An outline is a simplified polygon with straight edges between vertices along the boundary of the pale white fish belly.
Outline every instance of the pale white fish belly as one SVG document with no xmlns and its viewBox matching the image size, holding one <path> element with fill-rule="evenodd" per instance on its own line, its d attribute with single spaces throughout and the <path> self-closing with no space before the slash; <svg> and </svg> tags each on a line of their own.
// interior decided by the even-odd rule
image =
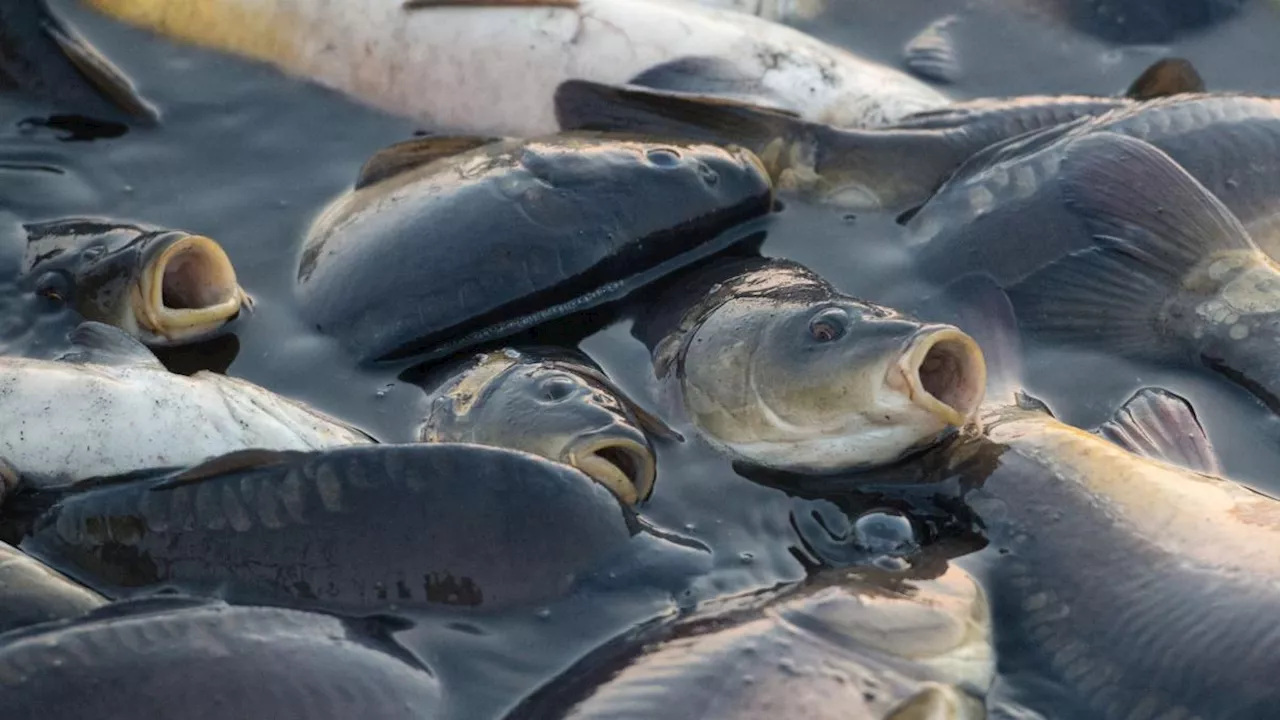
<svg viewBox="0 0 1280 720">
<path fill-rule="evenodd" d="M 0 453 L 29 481 L 65 481 L 152 467 L 188 465 L 231 451 L 249 448 L 304 450 L 361 441 L 344 429 L 326 429 L 318 419 L 294 426 L 288 423 L 302 416 L 264 410 L 242 395 L 224 392 L 220 385 L 144 367 L 109 367 L 9 359 L 0 364 L 0 412 L 7 420 L 0 429 Z"/>
<path fill-rule="evenodd" d="M 761 76 L 762 84 L 810 119 L 845 126 L 872 126 L 948 102 L 946 97 L 910 76 L 823 43 L 799 31 L 746 14 L 692 6 L 683 0 L 585 0 L 576 8 L 522 7 L 447 7 L 405 11 L 398 0 L 89 0 L 92 4 L 126 20 L 184 39 L 270 61 L 296 75 L 307 77 L 386 110 L 457 131 L 527 136 L 557 131 L 552 95 L 561 81 L 578 78 L 618 84 L 662 62 L 690 56 L 723 58 Z"/>
</svg>

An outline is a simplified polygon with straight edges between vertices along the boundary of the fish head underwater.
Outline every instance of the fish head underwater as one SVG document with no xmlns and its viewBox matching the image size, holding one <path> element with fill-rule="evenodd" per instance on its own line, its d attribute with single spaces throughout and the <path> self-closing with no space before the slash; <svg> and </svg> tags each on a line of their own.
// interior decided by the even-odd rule
<svg viewBox="0 0 1280 720">
<path fill-rule="evenodd" d="M 695 310 L 678 352 L 679 390 L 691 418 L 711 442 L 748 463 L 784 471 L 817 474 L 883 465 L 930 444 L 949 429 L 969 424 L 983 399 L 987 372 L 981 349 L 972 338 L 952 325 L 926 324 L 901 313 L 838 293 L 820 278 L 794 263 L 767 260 L 764 266 L 720 285 Z"/>
<path fill-rule="evenodd" d="M 577 468 L 614 493 L 627 505 L 633 505 L 651 495 L 656 476 L 656 455 L 643 426 L 658 422 L 638 407 L 588 360 L 564 353 L 507 351 L 483 353 L 446 371 L 448 376 L 427 394 L 427 413 L 418 438 L 425 442 L 466 442 L 522 450 Z"/>
<path fill-rule="evenodd" d="M 238 283 L 234 267 L 219 243 L 207 237 L 182 231 L 90 219 L 77 218 L 27 225 L 28 239 L 23 262 L 26 284 L 38 295 L 69 306 L 86 319 L 117 326 L 150 345 L 164 346 L 193 342 L 214 335 L 252 302 Z"/>
</svg>

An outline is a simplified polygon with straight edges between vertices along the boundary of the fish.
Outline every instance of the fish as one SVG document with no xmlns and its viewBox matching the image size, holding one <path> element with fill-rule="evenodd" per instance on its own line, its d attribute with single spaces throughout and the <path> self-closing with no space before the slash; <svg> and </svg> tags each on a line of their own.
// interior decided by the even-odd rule
<svg viewBox="0 0 1280 720">
<path fill-rule="evenodd" d="M 1059 210 L 1056 191 L 1060 161 L 1067 144 L 1085 135 L 1109 132 L 1145 141 L 1169 156 L 1215 196 L 1241 221 L 1259 246 L 1274 259 L 1280 259 L 1280 163 L 1274 160 L 1280 147 L 1280 99 L 1231 93 L 1189 93 L 1154 99 L 999 142 L 973 155 L 910 217 L 906 226 L 913 243 L 969 243 L 967 236 L 982 237 L 1016 231 L 1004 226 L 1007 206 L 1020 208 L 1034 204 L 1052 245 L 1069 244 L 1056 229 L 1074 227 L 1073 221 Z"/>
<path fill-rule="evenodd" d="M 236 451 L 190 468 L 92 479 L 29 499 L 15 524 L 26 534 L 17 543 L 24 552 L 113 597 L 132 597 L 165 589 L 220 597 L 234 603 L 293 607 L 351 614 L 451 607 L 484 612 L 550 602 L 572 592 L 578 579 L 606 567 L 628 549 L 639 526 L 630 511 L 606 488 L 574 468 L 520 451 L 462 443 L 352 445 L 320 451 Z"/>
<path fill-rule="evenodd" d="M 822 42 L 802 32 L 749 14 L 701 7 L 678 0 L 401 0 L 385 0 L 357 6 L 320 0 L 87 0 L 88 5 L 114 18 L 178 40 L 271 63 L 286 73 L 320 83 L 387 112 L 414 118 L 446 132 L 532 137 L 557 130 L 551 99 L 557 85 L 573 77 L 618 84 L 644 75 L 649 83 L 687 82 L 768 99 L 813 120 L 840 126 L 870 126 L 947 103 L 948 97 L 905 73 Z"/>
<path fill-rule="evenodd" d="M 866 129 L 835 127 L 759 103 L 703 93 L 657 89 L 632 84 L 618 85 L 583 79 L 568 80 L 557 87 L 555 101 L 558 122 L 564 131 L 630 132 L 715 143 L 733 143 L 750 149 L 762 159 L 778 191 L 810 201 L 848 209 L 906 213 L 919 208 L 967 161 L 987 146 L 1037 130 L 1134 106 L 1142 100 L 1203 91 L 1204 83 L 1193 65 L 1178 57 L 1155 61 L 1120 97 L 1063 95 L 979 99 L 914 113 L 882 126 Z"/>
<path fill-rule="evenodd" d="M 818 18 L 826 8 L 826 0 L 685 0 L 705 7 L 723 9 L 752 14 L 771 21 L 790 25 Z"/>
<path fill-rule="evenodd" d="M 426 394 L 424 420 L 416 435 L 421 442 L 472 443 L 521 450 L 578 468 L 614 493 L 626 505 L 633 506 L 651 496 L 657 476 L 657 461 L 649 435 L 671 440 L 680 436 L 655 415 L 639 406 L 585 355 L 558 348 L 506 348 L 483 353 L 436 368 L 421 384 Z"/>
<path fill-rule="evenodd" d="M 1151 144 L 1123 135 L 1101 131 L 1074 137 L 1052 155 L 1017 158 L 1002 170 L 1014 178 L 1027 163 L 1053 163 L 1055 180 L 1026 202 L 993 207 L 986 221 L 958 238 L 934 239 L 916 252 L 937 284 L 970 273 L 987 273 L 1007 291 L 1021 331 L 1036 342 L 1097 349 L 1131 358 L 1205 369 L 1247 390 L 1273 411 L 1280 411 L 1280 371 L 1272 349 L 1280 339 L 1280 266 L 1258 247 L 1236 216 L 1183 168 Z"/>
<path fill-rule="evenodd" d="M 0 635 L 0 690 L 13 717 L 58 719 L 91 716 L 104 720 L 192 718 L 227 720 L 255 717 L 329 719 L 408 720 L 436 716 L 444 705 L 443 690 L 436 672 L 397 643 L 393 634 L 412 625 L 394 618 L 342 618 L 282 608 L 232 606 L 220 601 L 181 597 L 157 597 L 110 604 L 78 618 L 39 625 Z"/>
<path fill-rule="evenodd" d="M 322 333 L 335 338 L 359 363 L 428 362 L 506 337 L 546 321 L 609 302 L 739 240 L 732 231 L 744 222 L 765 216 L 772 210 L 772 187 L 758 159 L 748 151 L 699 143 L 655 142 L 586 133 L 520 140 L 464 136 L 435 136 L 401 142 L 375 153 L 362 169 L 352 190 L 334 199 L 309 228 L 298 262 L 295 290 L 303 315 Z"/>
<path fill-rule="evenodd" d="M 1085 717 L 1107 720 L 1153 717 L 1246 719 L 1270 717 L 1280 692 L 1271 680 L 1280 666 L 1280 641 L 1273 618 L 1280 605 L 1280 500 L 1226 477 L 1212 442 L 1188 400 L 1164 388 L 1142 386 L 1101 426 L 1088 431 L 1057 420 L 1050 407 L 1005 378 L 998 378 L 976 424 L 906 464 L 848 479 L 835 489 L 818 481 L 789 488 L 795 496 L 856 503 L 855 496 L 939 505 L 982 530 L 987 540 L 984 557 L 953 559 L 973 571 L 988 593 L 993 616 L 1000 618 L 995 650 L 1000 670 L 1030 671 L 1064 692 L 1062 698 L 1023 698 L 1046 717 Z"/>
<path fill-rule="evenodd" d="M 11 545 L 0 541 L 0 634 L 20 628 L 51 621 L 82 616 L 109 603 L 105 597 L 73 581 L 30 557 Z"/>
<path fill-rule="evenodd" d="M 168 346 L 192 343 L 213 337 L 252 305 L 252 299 L 238 283 L 235 269 L 223 248 L 212 238 L 184 231 L 96 218 L 66 218 L 23 225 L 28 238 L 23 254 L 20 288 L 36 296 L 73 310 L 83 319 L 117 326 L 151 346 Z"/>
<path fill-rule="evenodd" d="M 782 717 L 867 720 L 908 720 L 914 718 L 978 720 L 986 717 L 984 698 L 994 679 L 995 661 L 990 613 L 985 593 L 973 577 L 953 564 L 934 577 L 897 576 L 873 570 L 830 570 L 797 588 L 753 598 L 722 600 L 669 627 L 642 635 L 605 659 L 591 656 L 530 696 L 508 716 L 508 720 L 543 717 L 588 718 L 643 718 L 753 720 Z"/>
<path fill-rule="evenodd" d="M 951 325 L 923 323 L 899 312 L 840 293 L 824 279 L 797 263 L 777 259 L 728 257 L 676 278 L 647 305 L 631 331 L 650 349 L 656 377 L 670 405 L 682 410 L 704 439 L 731 458 L 757 467 L 796 473 L 819 474 L 887 464 L 930 444 L 972 420 L 986 392 L 986 369 L 982 352 L 972 338 Z"/>
<path fill-rule="evenodd" d="M 10 419 L 0 430 L 0 453 L 15 471 L 19 487 L 51 488 L 89 477 L 113 475 L 151 467 L 189 466 L 232 451 L 249 449 L 304 450 L 374 442 L 366 433 L 308 406 L 240 379 L 202 371 L 188 377 L 168 372 L 147 347 L 117 327 L 85 321 L 68 334 L 72 349 L 55 359 L 0 357 L 0 412 Z"/>
<path fill-rule="evenodd" d="M 143 127 L 153 127 L 159 124 L 160 113 L 153 103 L 140 94 L 132 80 L 89 42 L 79 34 L 75 27 L 52 10 L 45 0 L 6 0 L 0 11 L 0 46 L 5 49 L 0 55 L 0 92 L 18 93 L 25 97 L 51 103 L 53 108 L 69 114 L 60 117 L 85 117 L 109 121 L 127 121 Z"/>
<path fill-rule="evenodd" d="M 1128 45 L 1166 43 L 1204 33 L 1236 16 L 1246 4 L 1246 0 L 1011 0 L 996 0 L 996 4 L 1015 10 L 1030 11 L 1056 23 L 1062 23 L 1074 30 L 1108 42 Z"/>
</svg>

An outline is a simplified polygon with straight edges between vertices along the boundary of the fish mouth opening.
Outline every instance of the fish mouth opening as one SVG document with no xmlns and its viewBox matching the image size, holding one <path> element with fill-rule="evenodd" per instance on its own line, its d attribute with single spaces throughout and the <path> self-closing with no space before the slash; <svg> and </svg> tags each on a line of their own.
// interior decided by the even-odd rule
<svg viewBox="0 0 1280 720">
<path fill-rule="evenodd" d="M 645 443 L 628 438 L 610 437 L 606 438 L 592 438 L 577 444 L 568 451 L 562 461 L 580 470 L 615 494 L 625 505 L 632 506 L 651 495 L 656 475 L 656 461 L 651 449 Z"/>
<path fill-rule="evenodd" d="M 173 340 L 193 337 L 212 331 L 234 318 L 247 301 L 247 296 L 238 284 L 234 267 L 218 242 L 203 236 L 186 235 L 171 243 L 152 260 L 143 271 L 135 310 L 142 325 L 160 336 Z"/>
<path fill-rule="evenodd" d="M 936 327 L 924 330 L 913 337 L 891 371 L 901 377 L 911 400 L 946 424 L 961 427 L 975 418 L 984 397 L 986 382 L 986 366 L 980 347 L 970 336 L 953 327 Z"/>
</svg>

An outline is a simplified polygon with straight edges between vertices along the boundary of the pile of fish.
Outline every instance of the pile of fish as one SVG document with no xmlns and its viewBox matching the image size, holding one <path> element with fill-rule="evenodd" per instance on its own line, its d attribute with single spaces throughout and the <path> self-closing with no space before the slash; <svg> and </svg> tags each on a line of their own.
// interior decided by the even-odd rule
<svg viewBox="0 0 1280 720">
<path fill-rule="evenodd" d="M 600 645 L 504 711 L 507 718 L 987 718 L 997 676 L 1033 666 L 1079 706 L 1032 707 L 1048 716 L 1117 719 L 1274 718 L 1280 690 L 1280 502 L 1228 477 L 1191 403 L 1164 387 L 1142 387 L 1099 428 L 1072 428 L 1024 389 L 1036 373 L 1021 361 L 1029 346 L 1051 344 L 1182 365 L 1280 408 L 1280 99 L 1208 91 L 1188 61 L 1160 59 L 1121 95 L 952 99 L 938 87 L 958 76 L 944 21 L 906 45 L 905 72 L 863 58 L 784 24 L 820 14 L 821 4 L 667 0 L 83 0 L 98 12 L 171 38 L 242 56 L 439 130 L 376 151 L 301 236 L 286 243 L 298 316 L 360 367 L 392 368 L 419 388 L 414 422 L 396 443 L 300 400 L 208 368 L 180 375 L 161 362 L 165 352 L 234 333 L 264 307 L 216 238 L 132 218 L 31 216 L 0 198 L 10 310 L 0 340 L 0 704 L 5 718 L 452 718 L 459 690 L 403 635 L 431 613 L 522 614 L 610 581 L 610 569 L 680 541 L 645 518 L 675 446 L 702 443 L 749 482 L 849 510 L 878 502 L 946 521 L 905 523 L 857 563 L 817 557 L 800 583 L 709 599 Z M 41 0 L 10 0 L 0 11 L 0 89 L 97 126 L 165 133 L 164 110 Z M 792 202 L 893 215 L 904 230 L 910 278 L 929 290 L 910 311 L 850 296 L 818 269 L 759 252 L 773 215 Z M 625 388 L 577 343 L 620 318 L 652 361 L 649 386 Z M 1161 36 L 1235 13 L 1239 2 L 1219 2 L 1194 19 L 1145 2 Z M 28 342 L 34 326 L 57 329 L 57 346 Z M 1031 638 L 1030 651 L 1007 652 L 1011 636 Z"/>
</svg>

